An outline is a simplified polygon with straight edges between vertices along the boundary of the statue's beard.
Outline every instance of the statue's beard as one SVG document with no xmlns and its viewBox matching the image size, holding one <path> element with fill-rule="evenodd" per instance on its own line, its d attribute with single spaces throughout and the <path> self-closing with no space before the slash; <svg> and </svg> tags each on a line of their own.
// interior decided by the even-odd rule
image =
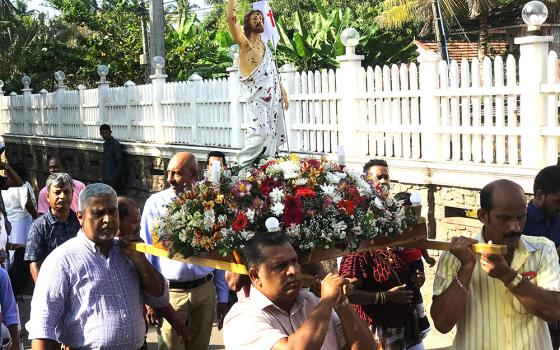
<svg viewBox="0 0 560 350">
<path fill-rule="evenodd" d="M 252 30 L 253 33 L 257 33 L 260 34 L 264 32 L 264 26 L 260 26 L 262 27 L 253 27 Z"/>
</svg>

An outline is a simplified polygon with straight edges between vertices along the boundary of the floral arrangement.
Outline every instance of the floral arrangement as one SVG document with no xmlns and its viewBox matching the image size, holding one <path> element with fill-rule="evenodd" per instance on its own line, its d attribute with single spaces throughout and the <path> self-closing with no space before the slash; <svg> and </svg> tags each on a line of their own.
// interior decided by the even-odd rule
<svg viewBox="0 0 560 350">
<path fill-rule="evenodd" d="M 196 183 L 191 190 L 182 194 L 168 206 L 167 214 L 159 219 L 153 228 L 155 242 L 171 252 L 189 256 L 195 251 L 206 251 L 217 250 L 223 255 L 239 250 L 255 233 L 267 231 L 265 223 L 270 216 L 277 218 L 280 226 L 289 236 L 294 246 L 301 252 L 317 249 L 329 249 L 335 247 L 342 249 L 356 249 L 361 242 L 375 237 L 395 235 L 410 227 L 416 220 L 413 214 L 391 199 L 385 200 L 380 194 L 382 189 L 375 189 L 357 172 L 323 158 L 319 159 L 301 159 L 293 154 L 288 156 L 260 161 L 256 167 L 223 173 L 218 182 L 204 181 Z"/>
</svg>

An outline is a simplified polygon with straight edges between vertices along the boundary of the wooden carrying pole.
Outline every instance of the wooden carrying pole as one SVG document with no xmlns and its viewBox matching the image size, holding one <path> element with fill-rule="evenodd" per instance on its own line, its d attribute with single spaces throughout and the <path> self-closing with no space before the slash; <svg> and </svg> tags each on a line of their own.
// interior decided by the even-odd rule
<svg viewBox="0 0 560 350">
<path fill-rule="evenodd" d="M 400 246 L 407 247 L 423 249 L 442 250 L 449 251 L 451 246 L 451 242 L 447 241 L 426 239 L 424 240 L 416 241 L 411 243 L 407 243 Z M 486 243 L 476 243 L 471 246 L 472 251 L 475 253 L 480 254 L 484 253 L 489 254 L 494 254 L 503 255 L 507 254 L 507 247 L 503 245 L 492 244 Z"/>
</svg>

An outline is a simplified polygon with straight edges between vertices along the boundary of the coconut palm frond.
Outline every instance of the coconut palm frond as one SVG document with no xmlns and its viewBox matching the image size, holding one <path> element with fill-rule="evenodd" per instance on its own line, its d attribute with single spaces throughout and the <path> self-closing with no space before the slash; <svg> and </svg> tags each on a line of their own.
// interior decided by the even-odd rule
<svg viewBox="0 0 560 350">
<path fill-rule="evenodd" d="M 388 1 L 394 2 L 394 6 L 389 6 L 376 18 L 376 22 L 381 26 L 387 28 L 396 28 L 400 27 L 404 24 L 417 20 L 417 13 L 415 13 L 414 9 L 416 5 L 414 0 L 409 0 L 401 1 L 390 0 Z M 385 3 L 382 5 L 385 6 Z"/>
</svg>

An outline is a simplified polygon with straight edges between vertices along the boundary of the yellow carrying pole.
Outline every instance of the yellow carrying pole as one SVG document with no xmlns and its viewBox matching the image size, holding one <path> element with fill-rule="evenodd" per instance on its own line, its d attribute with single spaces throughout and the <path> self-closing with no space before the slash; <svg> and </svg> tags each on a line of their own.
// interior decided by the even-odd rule
<svg viewBox="0 0 560 350">
<path fill-rule="evenodd" d="M 169 252 L 164 249 L 155 247 L 151 245 L 143 243 L 132 243 L 126 247 L 128 249 L 156 256 L 193 264 L 228 271 L 241 274 L 248 274 L 245 265 L 232 262 L 206 258 L 198 256 L 193 256 L 185 258 L 179 254 L 175 254 L 173 257 L 169 257 Z"/>
</svg>

